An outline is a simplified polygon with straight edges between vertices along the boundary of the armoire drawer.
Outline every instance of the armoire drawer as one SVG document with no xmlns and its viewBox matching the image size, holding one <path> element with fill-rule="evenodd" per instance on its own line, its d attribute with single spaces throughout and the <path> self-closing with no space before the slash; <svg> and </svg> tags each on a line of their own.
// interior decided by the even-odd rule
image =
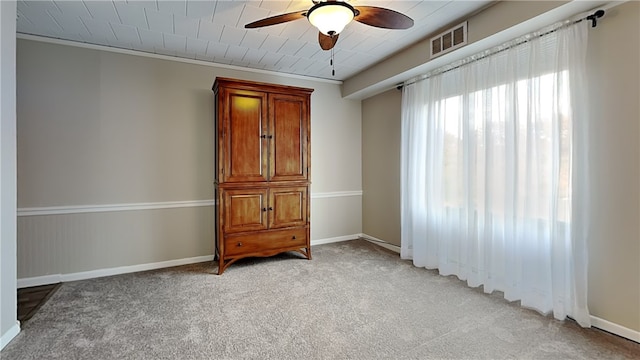
<svg viewBox="0 0 640 360">
<path fill-rule="evenodd" d="M 297 229 L 293 229 L 278 231 L 258 232 L 244 235 L 230 236 L 226 237 L 224 241 L 224 255 L 231 257 L 240 254 L 259 254 L 261 252 L 268 252 L 274 250 L 292 247 L 293 248 L 306 246 L 307 242 L 306 235 L 307 233 L 306 228 L 301 228 Z"/>
</svg>

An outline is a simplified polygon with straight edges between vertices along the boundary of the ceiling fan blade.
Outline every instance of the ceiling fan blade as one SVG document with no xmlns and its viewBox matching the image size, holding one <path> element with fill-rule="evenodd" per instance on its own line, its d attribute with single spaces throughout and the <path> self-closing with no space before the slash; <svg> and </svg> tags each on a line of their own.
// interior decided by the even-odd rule
<svg viewBox="0 0 640 360">
<path fill-rule="evenodd" d="M 332 36 L 330 36 L 326 35 L 321 32 L 319 32 L 319 41 L 320 47 L 324 50 L 329 50 L 333 48 L 337 42 L 339 35 L 340 34 L 336 34 Z"/>
<path fill-rule="evenodd" d="M 307 11 L 299 11 L 297 12 L 293 12 L 274 16 L 262 19 L 245 25 L 245 28 L 249 29 L 250 28 L 255 28 L 274 25 L 295 20 L 300 19 L 305 17 Z"/>
<path fill-rule="evenodd" d="M 371 6 L 355 6 L 354 8 L 359 11 L 358 15 L 354 17 L 354 20 L 371 26 L 389 29 L 407 29 L 413 26 L 414 22 L 411 18 L 403 14 L 390 9 Z"/>
</svg>

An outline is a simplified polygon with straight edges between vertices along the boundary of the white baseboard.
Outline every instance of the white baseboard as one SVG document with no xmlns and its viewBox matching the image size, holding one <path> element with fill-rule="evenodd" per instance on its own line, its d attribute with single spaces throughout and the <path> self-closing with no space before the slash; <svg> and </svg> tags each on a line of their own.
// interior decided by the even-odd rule
<svg viewBox="0 0 640 360">
<path fill-rule="evenodd" d="M 49 275 L 33 277 L 27 278 L 17 279 L 17 288 L 19 289 L 29 287 L 45 285 L 54 284 L 62 282 L 62 274 L 52 274 L 54 275 Z"/>
<path fill-rule="evenodd" d="M 1 350 L 14 338 L 19 334 L 20 330 L 20 324 L 17 320 L 14 326 L 13 326 L 6 332 L 0 337 L 0 350 Z"/>
<path fill-rule="evenodd" d="M 124 274 L 184 265 L 201 262 L 211 261 L 215 258 L 212 254 L 207 256 L 203 256 L 165 261 L 161 262 L 134 265 L 93 270 L 89 271 L 64 274 L 55 274 L 19 279 L 17 281 L 17 288 L 22 288 L 29 287 L 81 280 Z M 311 245 L 318 245 L 358 239 L 360 234 L 358 234 L 315 240 L 311 240 Z"/>
<path fill-rule="evenodd" d="M 640 331 L 633 330 L 606 320 L 599 318 L 595 316 L 591 316 L 591 322 L 592 326 L 597 328 L 611 333 L 628 339 L 636 342 L 640 343 Z"/>
<path fill-rule="evenodd" d="M 359 238 L 359 234 L 355 234 L 351 235 L 348 235 L 330 238 L 321 239 L 315 240 L 311 240 L 311 246 L 326 244 L 340 242 L 344 241 L 355 240 Z"/>
<path fill-rule="evenodd" d="M 134 265 L 94 270 L 89 271 L 65 274 L 58 274 L 19 279 L 17 281 L 17 287 L 20 288 L 44 285 L 61 282 L 65 282 L 89 279 L 143 271 L 152 270 L 201 262 L 212 261 L 214 257 L 213 255 L 179 259 L 160 262 Z"/>
<path fill-rule="evenodd" d="M 360 238 L 371 242 L 375 244 L 390 250 L 399 254 L 400 252 L 400 247 L 396 245 L 391 244 L 385 241 L 363 233 L 361 235 L 360 233 Z"/>
</svg>

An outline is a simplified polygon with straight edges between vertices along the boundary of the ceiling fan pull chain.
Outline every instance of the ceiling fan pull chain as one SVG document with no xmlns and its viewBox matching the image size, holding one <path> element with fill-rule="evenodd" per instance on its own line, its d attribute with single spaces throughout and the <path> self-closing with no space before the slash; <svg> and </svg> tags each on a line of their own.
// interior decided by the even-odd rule
<svg viewBox="0 0 640 360">
<path fill-rule="evenodd" d="M 332 76 L 335 76 L 335 72 L 334 59 L 334 48 L 331 48 L 331 55 L 330 64 L 332 67 Z"/>
</svg>

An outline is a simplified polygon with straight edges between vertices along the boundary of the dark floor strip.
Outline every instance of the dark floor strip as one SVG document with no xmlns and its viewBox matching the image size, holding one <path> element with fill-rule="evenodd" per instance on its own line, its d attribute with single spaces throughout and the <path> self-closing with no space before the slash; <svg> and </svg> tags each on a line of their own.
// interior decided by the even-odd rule
<svg viewBox="0 0 640 360">
<path fill-rule="evenodd" d="M 37 311 L 55 292 L 60 287 L 61 283 L 46 285 L 19 289 L 17 290 L 18 310 L 17 319 L 21 322 L 29 320 Z"/>
</svg>

